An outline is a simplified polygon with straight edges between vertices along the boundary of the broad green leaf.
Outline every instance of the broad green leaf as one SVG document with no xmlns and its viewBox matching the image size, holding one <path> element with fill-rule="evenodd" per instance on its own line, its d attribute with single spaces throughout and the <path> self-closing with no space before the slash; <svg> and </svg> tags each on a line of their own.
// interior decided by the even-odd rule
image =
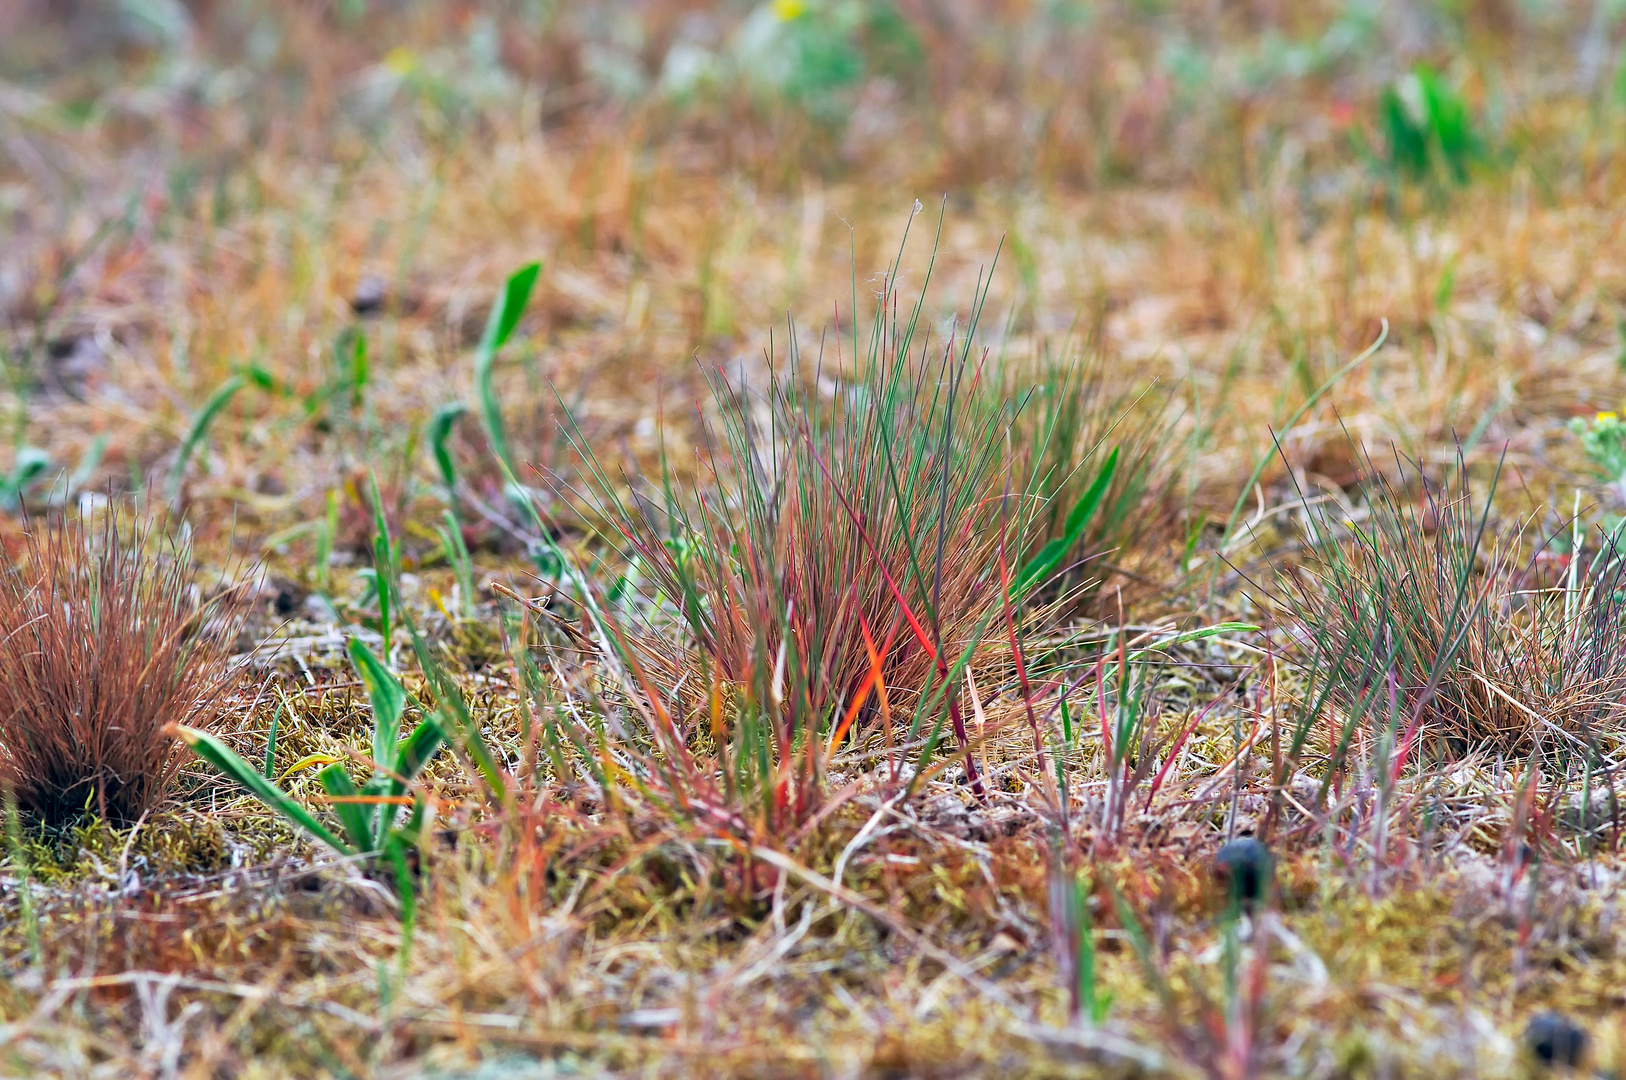
<svg viewBox="0 0 1626 1080">
<path fill-rule="evenodd" d="M 412 781 L 443 744 L 446 737 L 437 717 L 431 716 L 424 719 L 405 741 L 400 743 L 395 761 L 391 771 L 406 781 Z"/>
<path fill-rule="evenodd" d="M 1103 498 L 1115 472 L 1119 451 L 1115 446 L 1089 487 L 1066 518 L 1064 536 L 1048 541 L 1036 556 L 1024 566 L 1018 575 L 1014 591 L 1020 593 L 1044 580 L 1076 545 Z"/>
<path fill-rule="evenodd" d="M 373 759 L 381 767 L 386 767 L 397 758 L 397 743 L 407 695 L 404 686 L 358 638 L 352 637 L 348 644 L 348 651 L 354 667 L 368 692 L 374 715 Z"/>
<path fill-rule="evenodd" d="M 511 478 L 515 475 L 515 464 L 509 449 L 502 415 L 492 382 L 492 371 L 496 355 L 518 324 L 540 270 L 540 262 L 534 262 L 522 267 L 510 276 L 498 301 L 493 307 L 475 358 L 475 384 L 487 437 L 498 460 Z"/>
<path fill-rule="evenodd" d="M 497 306 L 493 309 L 481 343 L 481 349 L 494 351 L 501 348 L 508 340 L 521 318 L 541 268 L 540 261 L 535 261 L 516 270 L 506 281 L 503 293 Z"/>
<path fill-rule="evenodd" d="M 425 718 L 399 747 L 392 771 L 394 775 L 386 778 L 381 790 L 386 796 L 397 797 L 406 793 L 406 782 L 413 780 L 445 741 L 445 733 L 436 717 L 432 715 Z M 387 838 L 388 826 L 395 817 L 393 812 L 377 821 L 376 838 L 380 847 Z M 422 799 L 415 802 L 414 815 L 421 819 Z"/>
<path fill-rule="evenodd" d="M 1041 575 L 1056 563 L 1066 551 L 1067 545 L 1065 537 L 1058 537 L 1050 540 L 1043 545 L 1038 553 L 1023 569 L 1019 575 L 1017 585 L 1019 589 L 1035 578 Z"/>
<path fill-rule="evenodd" d="M 175 724 L 174 731 L 195 753 L 229 778 L 245 788 L 269 808 L 345 856 L 355 854 L 346 844 L 324 826 L 297 801 L 268 781 L 221 740 L 205 732 Z"/>
<path fill-rule="evenodd" d="M 1070 542 L 1075 542 L 1082 534 L 1100 503 L 1115 473 L 1120 450 L 1114 446 L 1092 484 L 1066 519 L 1065 533 Z"/>
<path fill-rule="evenodd" d="M 358 849 L 364 851 L 375 850 L 374 837 L 375 812 L 386 808 L 351 802 L 337 802 L 331 803 L 331 808 Z M 359 794 L 343 764 L 335 763 L 323 769 L 317 778 L 328 795 L 342 799 L 355 797 Z"/>
</svg>

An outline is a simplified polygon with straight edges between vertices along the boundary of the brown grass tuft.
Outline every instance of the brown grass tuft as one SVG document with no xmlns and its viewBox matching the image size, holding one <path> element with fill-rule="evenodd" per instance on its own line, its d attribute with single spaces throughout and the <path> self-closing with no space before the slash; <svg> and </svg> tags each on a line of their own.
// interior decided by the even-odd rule
<svg viewBox="0 0 1626 1080">
<path fill-rule="evenodd" d="M 0 784 L 10 786 L 20 807 L 58 825 L 88 810 L 115 822 L 135 821 L 164 794 L 177 765 L 165 726 L 174 721 L 207 727 L 217 716 L 236 669 L 226 661 L 240 609 L 231 591 L 201 601 L 193 584 L 190 549 L 182 543 L 160 552 L 151 527 L 137 524 L 125 532 L 110 518 L 97 529 L 80 521 L 29 530 L 23 557 L 0 572 L 0 683 Z"/>
<path fill-rule="evenodd" d="M 1414 746 L 1437 760 L 1453 761 L 1479 749 L 1523 756 L 1540 747 L 1569 751 L 1618 729 L 1626 685 L 1626 564 L 1612 536 L 1576 530 L 1573 552 L 1530 542 L 1529 523 L 1514 519 L 1494 524 L 1486 507 L 1496 488 L 1477 498 L 1459 451 L 1455 468 L 1443 479 L 1417 473 L 1415 494 L 1384 477 L 1368 460 L 1363 464 L 1364 513 L 1341 522 L 1324 504 L 1308 509 L 1308 541 L 1317 552 L 1299 576 L 1293 601 L 1295 621 L 1354 724 L 1387 731 L 1401 766 Z"/>
</svg>

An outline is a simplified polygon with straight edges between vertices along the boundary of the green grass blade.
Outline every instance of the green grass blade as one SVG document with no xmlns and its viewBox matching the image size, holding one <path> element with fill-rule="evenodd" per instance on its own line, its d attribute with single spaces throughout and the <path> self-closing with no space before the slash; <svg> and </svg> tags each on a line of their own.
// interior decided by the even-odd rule
<svg viewBox="0 0 1626 1080">
<path fill-rule="evenodd" d="M 393 546 L 375 473 L 369 473 L 375 530 L 374 541 L 375 569 L 375 581 L 380 613 L 380 628 L 383 638 L 383 647 L 386 664 L 392 650 L 392 623 L 391 618 L 396 581 L 396 564 Z"/>
<path fill-rule="evenodd" d="M 370 375 L 366 335 L 357 333 L 351 353 L 350 370 L 348 374 L 351 398 L 351 408 L 355 410 L 361 407 Z"/>
<path fill-rule="evenodd" d="M 1024 567 L 1018 575 L 1014 591 L 1020 593 L 1045 579 L 1079 540 L 1109 487 L 1117 466 L 1119 451 L 1115 446 L 1089 487 L 1066 519 L 1064 536 L 1052 540 L 1043 546 L 1039 554 Z"/>
<path fill-rule="evenodd" d="M 426 717 L 399 747 L 390 775 L 380 787 L 381 793 L 389 797 L 398 797 L 406 793 L 407 783 L 414 779 L 446 741 L 446 734 L 436 715 Z M 376 819 L 376 846 L 385 847 L 389 839 L 389 827 L 395 816 L 392 809 Z M 423 803 L 420 799 L 414 806 L 414 819 L 421 820 Z"/>
<path fill-rule="evenodd" d="M 194 416 L 171 471 L 168 482 L 167 495 L 169 501 L 173 506 L 179 498 L 185 471 L 190 459 L 204 439 L 211 424 L 216 416 L 246 383 L 242 375 L 235 375 L 220 384 Z"/>
<path fill-rule="evenodd" d="M 1210 638 L 1229 633 L 1252 633 L 1261 629 L 1258 625 L 1241 622 L 1224 622 L 1187 631 L 1180 632 L 1158 640 L 1146 647 L 1127 654 L 1127 662 L 1133 663 L 1142 659 L 1154 652 L 1170 648 L 1177 645 Z"/>
<path fill-rule="evenodd" d="M 264 761 L 263 776 L 268 780 L 274 775 L 276 750 L 279 724 L 283 711 L 283 705 L 279 704 L 278 709 L 274 714 L 268 735 Z"/>
<path fill-rule="evenodd" d="M 176 734 L 195 753 L 226 776 L 246 789 L 269 808 L 347 857 L 354 854 L 351 848 L 324 826 L 297 801 L 267 780 L 222 741 L 208 733 L 181 725 L 175 725 Z"/>
<path fill-rule="evenodd" d="M 425 718 L 399 746 L 391 772 L 402 779 L 392 782 L 401 790 L 395 790 L 391 794 L 401 794 L 404 789 L 401 785 L 401 780 L 409 781 L 415 778 L 446 740 L 446 734 L 436 716 L 431 716 Z"/>
<path fill-rule="evenodd" d="M 500 767 L 481 733 L 479 725 L 469 713 L 466 700 L 456 682 L 439 664 L 413 622 L 408 618 L 405 623 L 421 668 L 428 681 L 437 705 L 431 720 L 445 738 L 455 735 L 459 749 L 467 754 L 488 786 L 493 797 L 500 803 L 506 801 L 507 787 Z M 414 732 L 414 741 L 420 735 L 421 729 Z"/>
<path fill-rule="evenodd" d="M 431 417 L 429 432 L 431 449 L 449 497 L 456 487 L 456 468 L 450 452 L 448 442 L 457 421 L 467 410 L 467 405 L 462 400 L 442 404 Z"/>
<path fill-rule="evenodd" d="M 397 893 L 401 906 L 401 920 L 402 932 L 399 956 L 399 967 L 404 976 L 408 965 L 415 926 L 416 903 L 415 898 L 415 885 L 405 857 L 404 843 L 399 837 L 392 837 L 383 852 L 394 870 Z"/>
</svg>

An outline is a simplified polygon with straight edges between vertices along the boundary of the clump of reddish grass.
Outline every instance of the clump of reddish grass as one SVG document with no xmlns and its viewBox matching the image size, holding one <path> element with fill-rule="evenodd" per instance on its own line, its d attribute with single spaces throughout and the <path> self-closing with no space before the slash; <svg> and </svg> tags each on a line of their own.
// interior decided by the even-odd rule
<svg viewBox="0 0 1626 1080">
<path fill-rule="evenodd" d="M 1004 620 L 1032 591 L 1018 576 L 1040 540 L 1039 452 L 1014 430 L 1027 398 L 1011 391 L 997 362 L 972 345 L 982 293 L 967 320 L 933 343 L 919 321 L 924 300 L 901 310 L 890 274 L 865 343 L 847 339 L 855 355 L 834 357 L 838 344 L 830 338 L 815 370 L 798 355 L 793 326 L 787 362 L 760 391 L 730 384 L 720 371 L 711 380 L 718 421 L 698 464 L 703 483 L 682 491 L 670 483 L 618 482 L 607 475 L 577 434 L 591 504 L 626 558 L 626 570 L 598 613 L 650 717 L 647 745 L 669 764 L 647 771 L 661 782 L 683 775 L 688 809 L 703 801 L 731 805 L 772 835 L 806 821 L 821 805 L 827 759 L 853 731 L 880 736 L 893 781 L 924 766 L 939 744 L 955 748 L 973 792 L 985 791 L 969 748 L 966 670 L 1009 662 Z M 1077 463 L 1052 461 L 1045 476 L 1070 476 Z M 1050 446 L 1050 413 L 1035 426 L 1042 445 Z"/>
<path fill-rule="evenodd" d="M 162 551 L 151 527 L 138 524 L 122 531 L 111 515 L 99 529 L 81 521 L 32 528 L 26 535 L 23 557 L 0 574 L 0 785 L 9 786 L 20 808 L 56 825 L 89 811 L 111 822 L 134 822 L 164 795 L 178 766 L 172 739 L 164 730 L 171 721 L 206 727 L 214 721 L 234 680 L 227 657 L 242 609 L 232 590 L 201 600 L 193 583 L 190 550 L 183 542 Z"/>
<path fill-rule="evenodd" d="M 963 750 L 967 737 L 958 691 L 973 656 L 999 647 L 994 621 L 1001 609 L 1001 547 L 1022 548 L 1001 495 L 1008 411 L 972 399 L 977 360 L 960 355 L 916 364 L 896 352 L 838 391 L 847 398 L 828 411 L 809 396 L 796 371 L 772 383 L 761 402 L 715 378 L 725 444 L 704 457 L 710 488 L 611 504 L 634 571 L 621 605 L 628 657 L 659 688 L 684 739 L 701 730 L 720 752 L 717 766 L 733 795 L 778 788 L 766 826 L 774 833 L 817 809 L 825 759 L 860 719 L 885 728 L 888 746 L 949 737 Z"/>
</svg>

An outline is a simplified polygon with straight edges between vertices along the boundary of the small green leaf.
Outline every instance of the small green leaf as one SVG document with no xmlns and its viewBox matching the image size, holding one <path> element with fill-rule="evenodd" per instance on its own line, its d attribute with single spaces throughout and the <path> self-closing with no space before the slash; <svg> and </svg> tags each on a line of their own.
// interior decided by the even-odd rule
<svg viewBox="0 0 1626 1080">
<path fill-rule="evenodd" d="M 508 278 L 499 304 L 488 321 L 482 348 L 494 351 L 506 344 L 522 315 L 542 266 L 539 261 L 527 264 L 516 271 Z"/>
<path fill-rule="evenodd" d="M 424 719 L 405 741 L 400 743 L 391 772 L 407 781 L 413 780 L 445 741 L 445 733 L 437 718 L 433 715 Z"/>
<path fill-rule="evenodd" d="M 509 277 L 499 300 L 493 307 L 475 358 L 475 383 L 486 433 L 493 451 L 511 479 L 515 474 L 515 465 L 508 446 L 502 414 L 492 382 L 492 371 L 497 352 L 508 340 L 520 319 L 540 270 L 540 262 L 534 262 L 522 267 Z"/>
<path fill-rule="evenodd" d="M 406 690 L 399 680 L 359 639 L 352 637 L 347 646 L 352 663 L 368 692 L 374 715 L 373 759 L 381 767 L 385 767 L 397 757 L 397 742 L 407 697 Z"/>
<path fill-rule="evenodd" d="M 446 735 L 437 718 L 432 715 L 425 718 L 406 740 L 400 744 L 392 774 L 381 787 L 382 794 L 392 797 L 398 797 L 406 793 L 406 782 L 414 779 L 446 740 Z M 387 837 L 387 826 L 394 815 L 378 821 L 377 843 L 382 846 Z M 414 809 L 414 818 L 421 820 L 422 800 L 417 800 Z"/>
<path fill-rule="evenodd" d="M 280 393 L 285 397 L 290 395 L 292 389 L 280 384 L 274 375 L 266 368 L 258 362 L 253 362 L 245 369 L 248 380 L 263 390 L 273 393 Z"/>
<path fill-rule="evenodd" d="M 467 405 L 460 400 L 443 404 L 437 409 L 430 422 L 430 440 L 433 454 L 440 472 L 442 480 L 449 492 L 456 487 L 456 468 L 452 459 L 448 442 L 456 422 L 467 410 Z"/>
<path fill-rule="evenodd" d="M 34 447 L 24 446 L 17 451 L 12 476 L 0 483 L 0 508 L 11 509 L 19 504 L 30 486 L 40 478 L 50 466 L 50 455 L 45 451 Z"/>
</svg>

